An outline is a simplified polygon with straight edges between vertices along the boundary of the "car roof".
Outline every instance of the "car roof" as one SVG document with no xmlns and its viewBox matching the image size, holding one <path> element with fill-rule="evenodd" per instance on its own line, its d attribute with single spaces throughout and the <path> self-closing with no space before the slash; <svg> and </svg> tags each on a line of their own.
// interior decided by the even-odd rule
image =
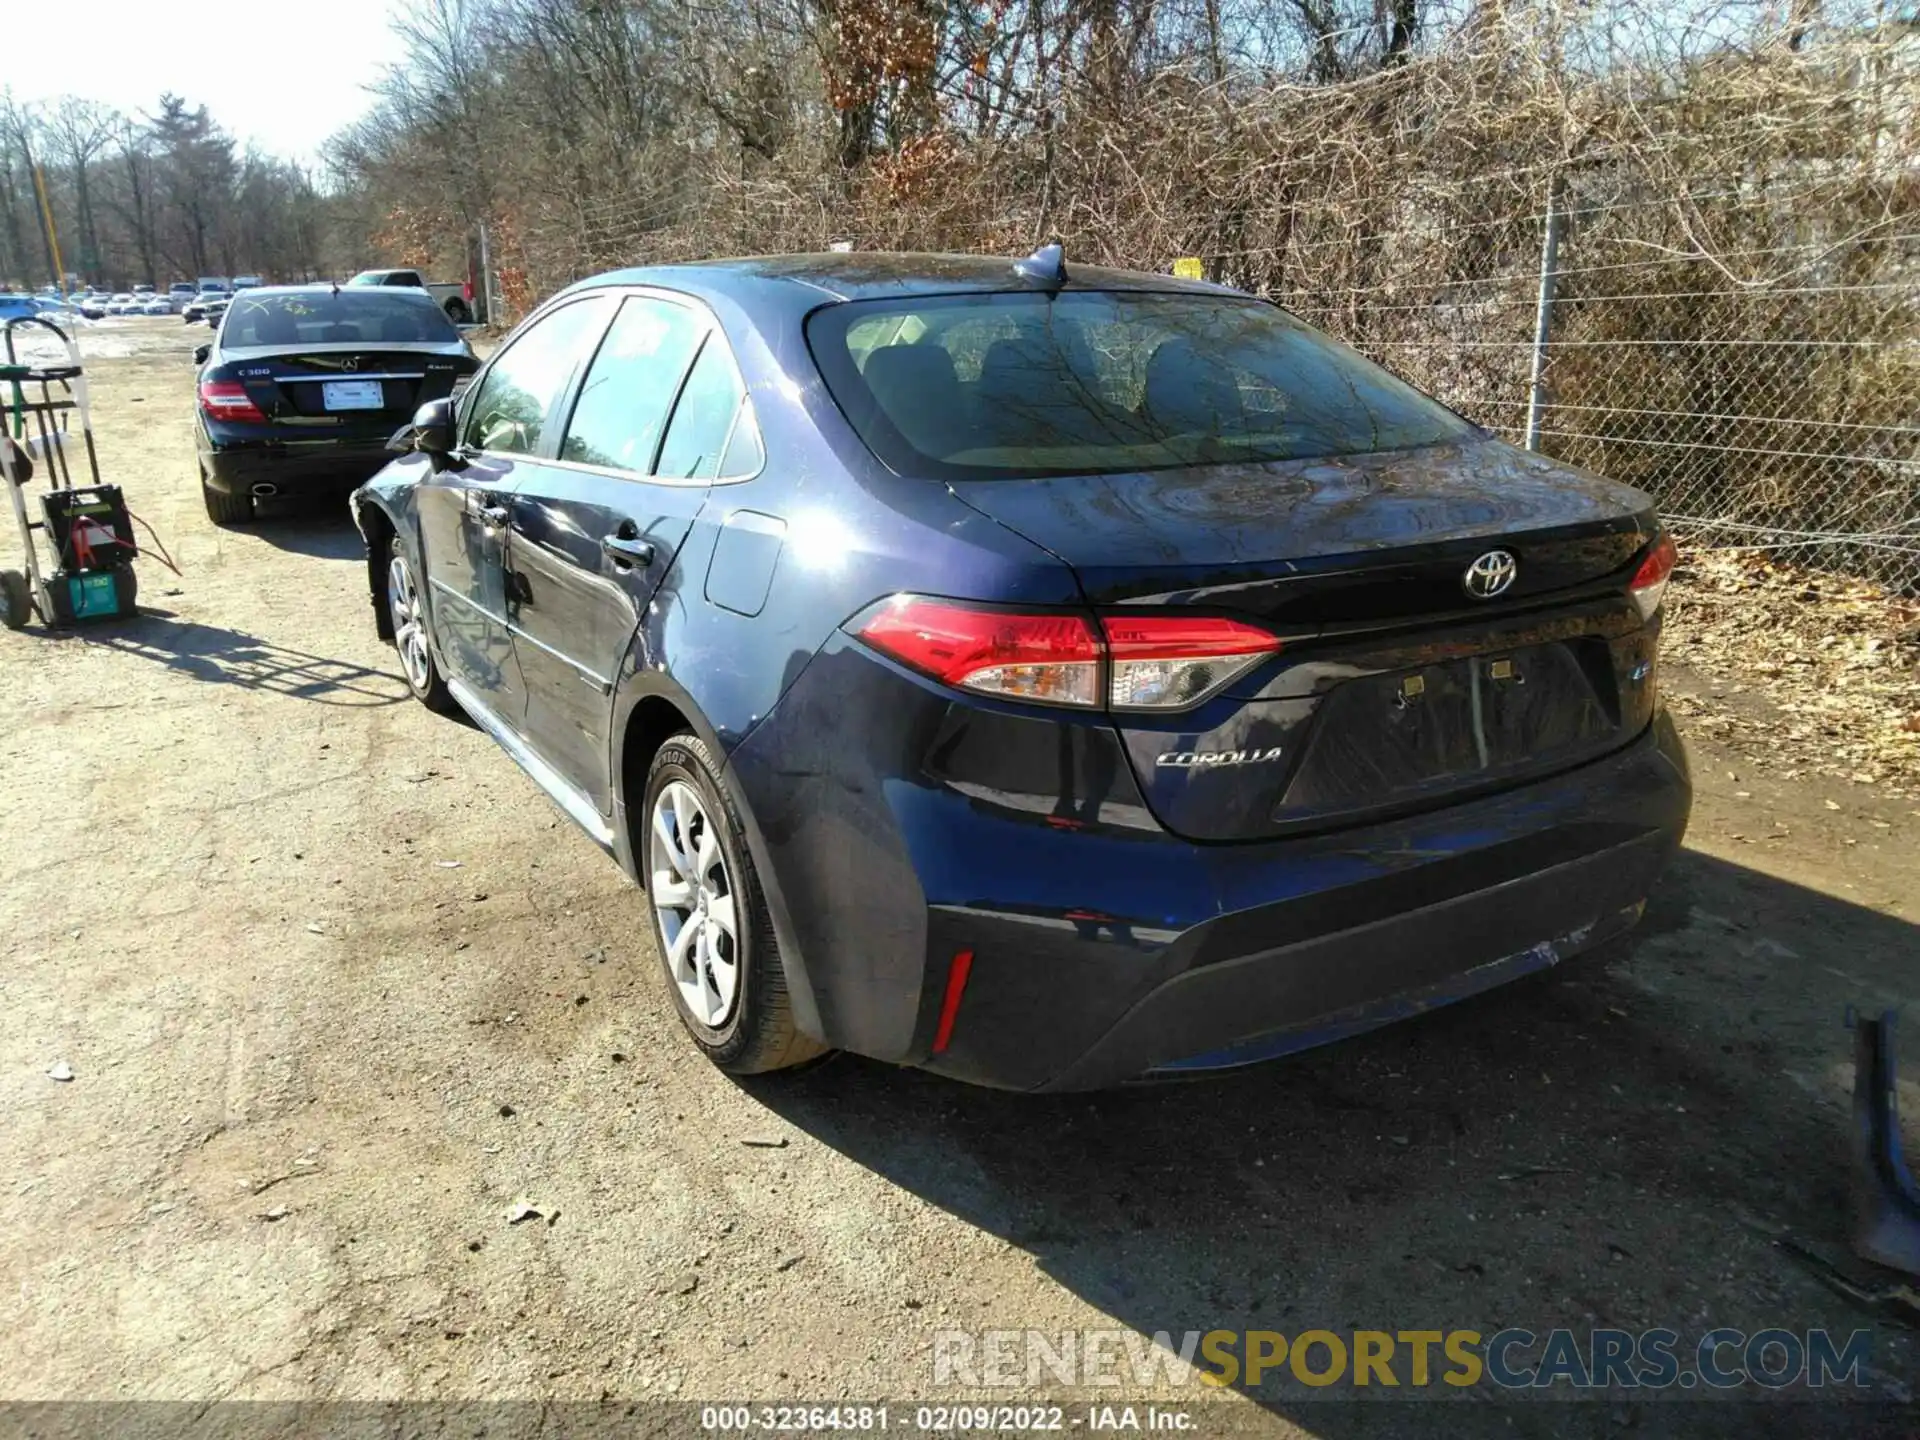
<svg viewBox="0 0 1920 1440">
<path fill-rule="evenodd" d="M 839 301 L 1043 289 L 1048 287 L 1015 271 L 1016 257 L 898 252 L 832 252 L 736 258 L 635 268 L 604 273 L 570 287 L 567 294 L 604 286 L 651 285 L 738 300 L 782 300 L 811 308 L 827 300 Z M 1084 265 L 1067 256 L 1065 290 L 1125 290 L 1214 295 L 1239 293 L 1223 287 L 1162 274 Z"/>
</svg>

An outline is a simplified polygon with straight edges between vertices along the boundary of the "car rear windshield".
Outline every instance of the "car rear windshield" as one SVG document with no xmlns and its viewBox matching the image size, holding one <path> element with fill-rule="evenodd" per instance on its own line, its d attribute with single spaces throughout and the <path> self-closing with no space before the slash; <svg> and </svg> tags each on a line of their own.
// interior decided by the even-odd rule
<svg viewBox="0 0 1920 1440">
<path fill-rule="evenodd" d="M 338 292 L 318 291 L 276 294 L 245 294 L 232 301 L 220 331 L 222 348 L 277 347 L 317 344 L 458 343 L 459 335 L 437 304 L 424 294 L 370 291 Z"/>
<path fill-rule="evenodd" d="M 808 319 L 808 342 L 830 390 L 870 450 L 895 472 L 955 480 L 1130 472 L 1216 463 L 1274 461 L 1404 449 L 1458 440 L 1476 433 L 1470 424 L 1329 337 L 1262 302 L 1225 296 L 1069 290 L 887 299 L 827 306 Z"/>
</svg>

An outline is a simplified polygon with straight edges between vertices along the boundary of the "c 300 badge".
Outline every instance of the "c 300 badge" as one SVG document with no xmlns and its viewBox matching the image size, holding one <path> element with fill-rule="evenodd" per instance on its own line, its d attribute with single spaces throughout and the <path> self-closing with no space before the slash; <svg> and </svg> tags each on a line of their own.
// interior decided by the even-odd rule
<svg viewBox="0 0 1920 1440">
<path fill-rule="evenodd" d="M 1280 759 L 1283 753 L 1282 746 L 1265 749 L 1191 752 L 1167 752 L 1156 757 L 1156 766 L 1178 768 L 1202 768 L 1271 762 Z"/>
</svg>

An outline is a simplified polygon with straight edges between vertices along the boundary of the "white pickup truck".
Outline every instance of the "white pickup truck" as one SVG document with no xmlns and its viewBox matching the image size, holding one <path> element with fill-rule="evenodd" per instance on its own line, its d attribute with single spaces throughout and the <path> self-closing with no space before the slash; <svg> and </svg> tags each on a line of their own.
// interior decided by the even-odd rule
<svg viewBox="0 0 1920 1440">
<path fill-rule="evenodd" d="M 468 324 L 485 317 L 476 306 L 472 283 L 427 283 L 418 270 L 400 268 L 361 271 L 346 283 L 350 286 L 377 286 L 413 288 L 426 290 L 435 297 L 451 321 L 457 325 Z"/>
</svg>

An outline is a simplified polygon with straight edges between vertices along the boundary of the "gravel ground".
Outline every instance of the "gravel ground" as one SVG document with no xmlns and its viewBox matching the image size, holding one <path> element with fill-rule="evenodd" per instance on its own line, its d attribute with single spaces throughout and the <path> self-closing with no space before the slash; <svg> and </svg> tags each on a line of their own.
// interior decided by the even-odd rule
<svg viewBox="0 0 1920 1440">
<path fill-rule="evenodd" d="M 0 1287 L 10 1299 L 0 1396 L 15 1399 L 540 1400 L 928 1398 L 937 1330 L 1443 1329 L 1871 1327 L 1871 1393 L 1904 1402 L 1916 1373 L 1910 1333 L 1828 1287 L 1785 1237 L 1846 1267 L 1850 1050 L 1842 1009 L 1920 1001 L 1920 811 L 1857 782 L 1756 773 L 1710 738 L 1691 736 L 1700 794 L 1692 833 L 1630 948 L 1296 1061 L 1202 1084 L 1047 1100 L 980 1092 L 851 1058 L 741 1084 L 702 1064 L 672 1018 L 640 897 L 479 732 L 413 705 L 369 618 L 358 537 L 339 509 L 278 514 L 244 533 L 212 529 L 197 496 L 190 427 L 192 330 L 161 320 L 102 326 L 93 374 L 102 465 L 182 562 L 181 579 L 144 562 L 140 619 L 67 634 L 0 633 L 0 836 Z M 1838 1404 L 1490 1403 L 1487 1388 L 1390 1411 L 1283 1379 L 1211 1402 L 1208 1417 L 1330 1436 L 1487 1428 L 1545 1437 L 1590 1424 L 1705 1433 L 1863 1433 L 1881 1411 Z M 1668 687 L 1705 696 L 1725 683 L 1676 667 Z M 1030 1393 L 1084 1399 L 1047 1379 Z"/>
</svg>

